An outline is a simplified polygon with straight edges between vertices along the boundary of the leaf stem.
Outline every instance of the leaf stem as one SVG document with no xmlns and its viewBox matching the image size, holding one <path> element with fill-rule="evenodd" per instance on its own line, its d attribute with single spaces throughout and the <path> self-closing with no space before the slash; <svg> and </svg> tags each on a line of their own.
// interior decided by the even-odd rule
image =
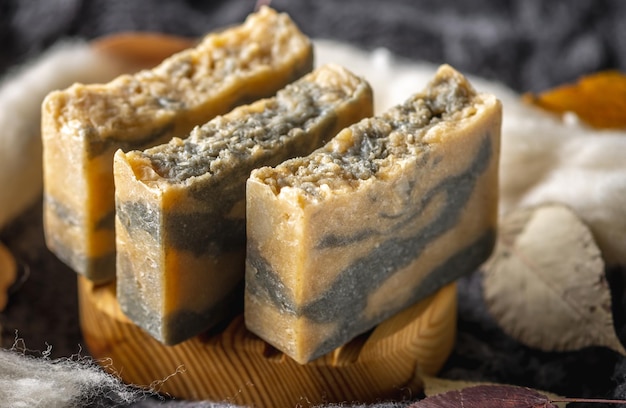
<svg viewBox="0 0 626 408">
<path fill-rule="evenodd" d="M 555 402 L 578 403 L 598 403 L 619 404 L 626 405 L 626 400 L 604 399 L 582 398 L 560 398 L 558 399 L 551 399 L 550 402 Z"/>
</svg>

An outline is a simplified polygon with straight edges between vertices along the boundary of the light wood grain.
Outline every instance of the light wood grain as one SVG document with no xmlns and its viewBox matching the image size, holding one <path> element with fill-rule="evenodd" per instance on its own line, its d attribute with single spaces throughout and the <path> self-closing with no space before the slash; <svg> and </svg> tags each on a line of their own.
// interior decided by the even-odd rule
<svg viewBox="0 0 626 408">
<path fill-rule="evenodd" d="M 126 382 L 141 386 L 151 386 L 165 393 L 182 399 L 224 401 L 236 404 L 263 407 L 309 406 L 321 403 L 358 401 L 363 403 L 381 400 L 410 398 L 418 390 L 419 382 L 415 377 L 417 369 L 433 375 L 441 368 L 453 346 L 456 327 L 456 288 L 454 284 L 448 285 L 435 294 L 381 324 L 369 334 L 361 336 L 330 354 L 302 366 L 268 345 L 246 329 L 242 317 L 235 318 L 220 334 L 200 336 L 175 346 L 163 346 L 127 319 L 120 310 L 115 298 L 114 285 L 95 286 L 83 277 L 79 277 L 80 321 L 86 343 L 93 357 L 100 360 L 108 370 L 116 373 Z"/>
</svg>

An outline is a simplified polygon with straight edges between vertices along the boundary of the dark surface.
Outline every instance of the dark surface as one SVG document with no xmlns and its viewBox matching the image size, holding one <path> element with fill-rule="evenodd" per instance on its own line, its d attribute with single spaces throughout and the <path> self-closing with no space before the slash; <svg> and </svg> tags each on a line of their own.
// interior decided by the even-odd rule
<svg viewBox="0 0 626 408">
<path fill-rule="evenodd" d="M 271 3 L 274 8 L 288 12 L 305 33 L 313 37 L 330 38 L 358 44 L 366 48 L 386 47 L 403 56 L 439 63 L 446 62 L 465 72 L 500 80 L 521 91 L 539 90 L 574 79 L 582 74 L 606 68 L 626 68 L 626 4 L 620 0 L 515 0 L 473 0 L 469 1 L 411 0 L 306 0 L 302 1 L 276 0 Z M 29 0 L 0 0 L 0 72 L 14 64 L 38 53 L 62 37 L 78 36 L 90 39 L 113 32 L 135 30 L 157 31 L 188 36 L 198 36 L 210 30 L 238 22 L 254 9 L 255 2 L 248 0 L 181 1 L 177 0 Z"/>
<path fill-rule="evenodd" d="M 305 33 L 311 36 L 347 41 L 367 48 L 386 47 L 403 56 L 438 63 L 445 62 L 464 72 L 499 80 L 519 91 L 540 90 L 572 80 L 583 74 L 610 68 L 626 70 L 626 2 L 618 0 L 549 1 L 533 0 L 506 1 L 496 0 L 450 1 L 418 0 L 374 1 L 370 0 L 300 1 L 277 0 L 271 3 L 275 8 L 289 12 Z M 60 0 L 0 0 L 0 74 L 36 55 L 61 38 L 78 36 L 90 39 L 115 31 L 144 30 L 198 36 L 210 30 L 243 20 L 254 8 L 254 1 Z M 459 335 L 455 351 L 441 374 L 449 378 L 505 382 L 534 387 L 569 396 L 626 397 L 626 361 L 609 350 L 594 348 L 566 353 L 546 353 L 524 347 L 501 332 L 487 314 L 481 295 L 479 274 L 460 281 Z M 0 239 L 24 260 L 30 270 L 30 276 L 17 291 L 0 319 L 3 347 L 9 347 L 18 335 L 30 350 L 43 350 L 52 345 L 51 357 L 68 356 L 82 351 L 77 318 L 75 275 L 44 248 L 41 226 L 40 202 L 15 223 L 0 233 Z M 615 307 L 619 331 L 623 333 L 623 309 L 616 289 Z M 611 273 L 612 287 L 621 287 L 620 273 Z"/>
</svg>

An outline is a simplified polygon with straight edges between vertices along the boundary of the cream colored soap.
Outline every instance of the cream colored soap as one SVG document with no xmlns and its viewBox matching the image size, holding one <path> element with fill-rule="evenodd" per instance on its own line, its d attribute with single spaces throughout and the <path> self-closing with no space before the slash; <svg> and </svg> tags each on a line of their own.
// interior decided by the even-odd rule
<svg viewBox="0 0 626 408">
<path fill-rule="evenodd" d="M 79 273 L 96 282 L 111 281 L 115 276 L 114 191 L 112 159 L 116 150 L 142 149 L 169 141 L 173 137 L 184 137 L 194 127 L 241 104 L 272 95 L 282 87 L 310 71 L 313 63 L 312 45 L 287 16 L 266 7 L 253 14 L 241 25 L 207 35 L 196 47 L 174 55 L 153 69 L 119 77 L 107 84 L 74 85 L 67 89 L 50 93 L 42 104 L 42 124 L 44 180 L 44 226 L 47 245 L 61 259 Z"/>
<path fill-rule="evenodd" d="M 289 158 L 308 154 L 328 141 L 343 128 L 372 114 L 372 91 L 365 81 L 339 66 L 325 65 L 279 91 L 275 97 L 237 108 L 194 129 L 185 140 L 176 138 L 168 143 L 142 151 L 117 152 L 114 159 L 116 194 L 117 292 L 119 304 L 128 317 L 158 340 L 166 344 L 175 344 L 202 332 L 242 307 L 243 291 L 236 288 L 243 281 L 245 253 L 245 183 L 252 169 L 260 166 L 277 164 Z"/>
<path fill-rule="evenodd" d="M 306 363 L 331 351 L 453 280 L 476 269 L 491 253 L 495 240 L 498 200 L 498 169 L 502 104 L 493 96 L 476 92 L 463 76 L 448 66 L 442 66 L 426 88 L 405 102 L 376 117 L 366 119 L 345 129 L 323 147 L 306 157 L 289 160 L 275 167 L 266 167 L 253 171 L 247 183 L 247 244 L 245 306 L 245 321 L 249 329 L 300 363 Z"/>
</svg>

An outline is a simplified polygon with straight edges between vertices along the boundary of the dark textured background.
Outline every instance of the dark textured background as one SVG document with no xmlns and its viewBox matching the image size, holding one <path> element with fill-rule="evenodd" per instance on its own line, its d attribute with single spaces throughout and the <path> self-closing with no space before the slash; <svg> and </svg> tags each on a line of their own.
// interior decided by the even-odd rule
<svg viewBox="0 0 626 408">
<path fill-rule="evenodd" d="M 369 47 L 386 47 L 400 55 L 439 63 L 446 62 L 464 71 L 501 80 L 519 91 L 538 90 L 575 78 L 581 74 L 611 67 L 626 68 L 626 4 L 621 0 L 464 0 L 274 0 L 271 4 L 276 9 L 288 12 L 307 34 L 313 37 L 333 38 Z M 147 30 L 192 36 L 199 36 L 214 28 L 241 21 L 254 8 L 255 2 L 248 0 L 179 1 L 171 0 L 0 0 L 0 70 L 37 53 L 62 37 L 73 36 L 92 38 L 113 32 L 128 30 Z"/>
<path fill-rule="evenodd" d="M 519 91 L 537 91 L 572 80 L 583 74 L 610 68 L 626 71 L 626 2 L 619 0 L 523 0 L 513 1 L 491 0 L 454 1 L 428 0 L 319 0 L 302 1 L 274 0 L 272 6 L 291 15 L 305 33 L 313 37 L 341 40 L 367 48 L 386 47 L 397 54 L 417 60 L 451 64 L 461 71 L 500 81 Z M 98 0 L 0 0 L 0 76 L 9 69 L 36 56 L 59 39 L 78 36 L 89 39 L 117 31 L 146 30 L 198 37 L 210 30 L 241 21 L 254 9 L 254 1 Z M 545 353 L 523 347 L 502 333 L 486 314 L 480 293 L 480 277 L 476 275 L 460 281 L 459 335 L 455 350 L 442 375 L 451 378 L 515 383 L 552 391 L 566 396 L 626 397 L 626 362 L 613 352 L 596 348 L 569 353 Z M 17 333 L 32 350 L 44 350 L 48 344 L 53 346 L 52 357 L 68 356 L 78 352 L 81 341 L 77 323 L 75 276 L 44 249 L 41 233 L 40 208 L 38 204 L 1 234 L 0 238 L 30 266 L 31 276 L 21 287 L 0 319 L 3 346 L 8 347 Z M 618 326 L 623 327 L 623 312 L 616 306 Z"/>
</svg>

